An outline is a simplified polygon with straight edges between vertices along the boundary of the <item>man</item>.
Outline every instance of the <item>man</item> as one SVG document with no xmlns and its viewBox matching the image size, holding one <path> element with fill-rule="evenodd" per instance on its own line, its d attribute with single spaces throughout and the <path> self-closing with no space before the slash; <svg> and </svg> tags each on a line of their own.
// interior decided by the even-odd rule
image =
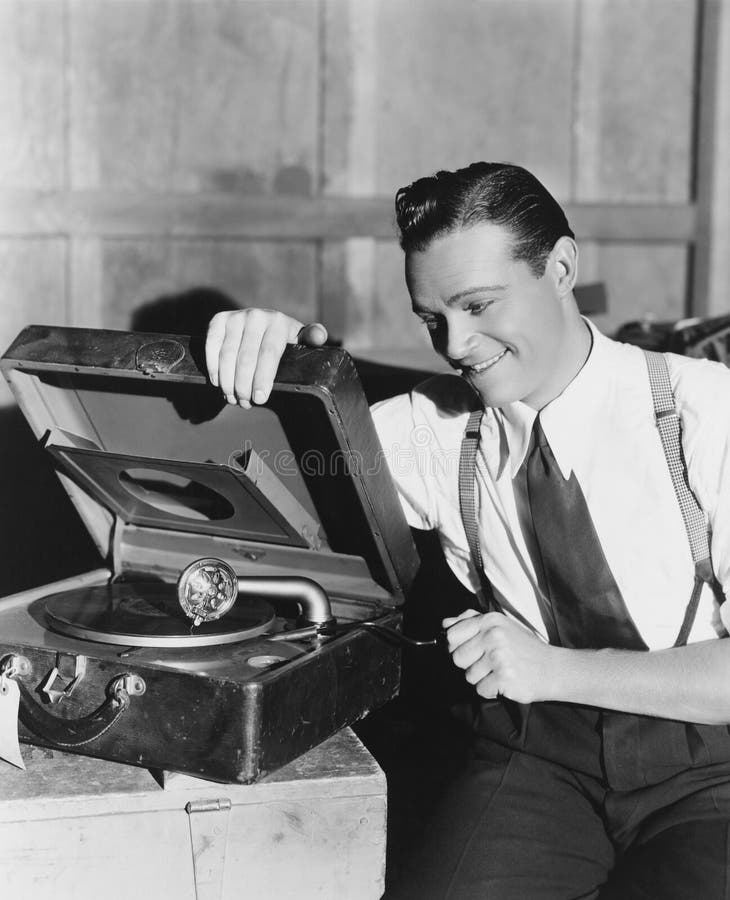
<svg viewBox="0 0 730 900">
<path fill-rule="evenodd" d="M 610 341 L 579 315 L 573 294 L 579 256 L 573 234 L 557 202 L 529 172 L 506 164 L 481 163 L 419 180 L 397 193 L 396 210 L 413 310 L 428 329 L 435 349 L 462 375 L 435 378 L 411 393 L 375 406 L 373 413 L 384 448 L 414 449 L 419 466 L 392 471 L 410 524 L 437 530 L 450 568 L 478 597 L 472 610 L 444 621 L 452 660 L 475 690 L 475 757 L 444 814 L 448 823 L 424 854 L 423 881 L 414 876 L 412 896 L 508 898 L 717 898 L 729 896 L 730 792 L 730 675 L 729 606 L 723 602 L 730 582 L 730 372 L 719 364 L 668 356 L 655 359 L 652 379 L 642 350 Z M 299 339 L 318 345 L 327 334 L 271 310 L 220 313 L 211 322 L 207 344 L 208 373 L 232 403 L 265 403 L 284 344 Z M 672 406 L 680 413 L 682 450 L 660 435 L 658 424 L 677 421 Z"/>
</svg>

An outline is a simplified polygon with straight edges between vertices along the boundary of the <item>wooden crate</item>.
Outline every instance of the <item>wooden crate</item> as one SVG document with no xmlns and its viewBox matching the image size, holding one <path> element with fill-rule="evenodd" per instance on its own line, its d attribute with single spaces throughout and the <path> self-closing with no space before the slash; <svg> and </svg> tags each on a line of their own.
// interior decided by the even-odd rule
<svg viewBox="0 0 730 900">
<path fill-rule="evenodd" d="M 145 896 L 159 900 L 235 900 L 277 898 L 380 898 L 384 888 L 386 821 L 386 790 L 384 774 L 351 730 L 346 729 L 254 786 L 229 785 L 66 754 L 29 745 L 22 748 L 26 772 L 0 763 L 0 882 L 5 896 L 20 900 L 124 900 Z"/>
</svg>

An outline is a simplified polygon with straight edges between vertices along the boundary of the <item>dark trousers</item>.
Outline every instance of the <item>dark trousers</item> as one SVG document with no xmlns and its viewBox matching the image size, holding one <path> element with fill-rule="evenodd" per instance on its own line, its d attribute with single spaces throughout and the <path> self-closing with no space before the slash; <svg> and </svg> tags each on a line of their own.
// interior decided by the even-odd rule
<svg viewBox="0 0 730 900">
<path fill-rule="evenodd" d="M 607 900 L 718 900 L 730 897 L 730 736 L 726 728 L 696 726 L 556 704 L 535 705 L 524 722 L 505 706 L 483 704 L 477 722 L 473 757 L 454 782 L 426 830 L 427 838 L 410 859 L 395 891 L 386 897 L 448 898 L 452 900 L 575 900 L 586 897 Z"/>
</svg>

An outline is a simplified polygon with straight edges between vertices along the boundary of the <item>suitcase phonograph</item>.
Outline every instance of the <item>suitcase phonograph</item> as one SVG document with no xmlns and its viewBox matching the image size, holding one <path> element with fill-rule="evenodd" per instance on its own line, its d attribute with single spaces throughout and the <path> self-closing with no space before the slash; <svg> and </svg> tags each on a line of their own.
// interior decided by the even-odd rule
<svg viewBox="0 0 730 900">
<path fill-rule="evenodd" d="M 0 682 L 13 677 L 20 686 L 19 730 L 22 740 L 153 768 L 173 769 L 222 781 L 250 782 L 279 767 L 395 695 L 400 675 L 399 609 L 415 574 L 417 558 L 354 366 L 344 350 L 290 347 L 283 357 L 269 403 L 247 411 L 227 405 L 204 376 L 202 341 L 176 336 L 33 326 L 22 331 L 0 363 L 20 406 L 107 563 L 109 569 L 0 601 Z"/>
</svg>

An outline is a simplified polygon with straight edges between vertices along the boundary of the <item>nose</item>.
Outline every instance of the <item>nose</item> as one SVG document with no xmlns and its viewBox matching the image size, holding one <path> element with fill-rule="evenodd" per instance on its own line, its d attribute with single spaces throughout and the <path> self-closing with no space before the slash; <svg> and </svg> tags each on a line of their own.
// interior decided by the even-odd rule
<svg viewBox="0 0 730 900">
<path fill-rule="evenodd" d="M 458 361 L 466 359 L 473 350 L 477 340 L 477 336 L 467 317 L 453 315 L 444 319 L 442 340 L 444 349 L 438 348 L 449 360 Z"/>
</svg>

